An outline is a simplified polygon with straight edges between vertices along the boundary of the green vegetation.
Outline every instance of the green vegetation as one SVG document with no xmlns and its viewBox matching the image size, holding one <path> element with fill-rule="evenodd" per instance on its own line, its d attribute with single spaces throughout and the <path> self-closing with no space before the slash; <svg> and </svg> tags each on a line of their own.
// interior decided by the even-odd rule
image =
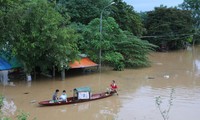
<svg viewBox="0 0 200 120">
<path fill-rule="evenodd" d="M 24 4 L 23 8 L 20 11 L 21 8 L 14 10 L 16 13 L 11 12 L 12 16 L 19 14 L 22 10 L 20 17 L 16 17 L 14 18 L 18 21 L 13 23 L 12 27 L 16 25 L 13 24 L 18 24 L 20 26 L 15 26 L 17 27 L 15 31 L 19 31 L 19 33 L 16 33 L 16 36 L 11 36 L 15 38 L 14 39 L 11 44 L 13 46 L 12 49 L 12 53 L 23 61 L 29 72 L 36 66 L 45 67 L 43 68 L 51 67 L 52 64 L 56 65 L 59 67 L 61 62 L 66 60 L 67 57 L 70 61 L 70 59 L 74 59 L 76 54 L 78 53 L 77 50 L 75 39 L 76 39 L 76 35 L 73 31 L 73 30 L 64 25 L 65 21 L 62 16 L 51 7 L 48 3 L 41 1 L 36 1 L 36 3 L 28 3 Z M 13 32 L 14 34 L 14 31 L 10 31 Z"/>
<path fill-rule="evenodd" d="M 43 69 L 51 68 L 53 64 L 60 68 L 62 63 L 68 63 L 70 59 L 71 61 L 77 57 L 78 51 L 75 40 L 77 35 L 75 34 L 73 30 L 66 26 L 67 21 L 51 6 L 51 4 L 44 0 L 36 0 L 23 2 L 23 0 L 18 3 L 12 2 L 10 4 L 6 3 L 2 8 L 7 8 L 9 9 L 5 12 L 3 17 L 1 15 L 2 21 L 0 26 L 4 26 L 4 30 L 1 34 L 5 36 L 1 39 L 6 42 L 4 42 L 4 50 L 9 51 L 21 61 L 24 65 L 26 72 L 29 73 L 34 70 L 35 66 L 39 66 Z"/>
<path fill-rule="evenodd" d="M 98 26 L 100 21 L 99 18 L 93 20 L 87 25 L 83 27 L 82 25 L 77 25 L 75 26 L 79 26 L 77 31 L 81 31 L 82 37 L 79 42 L 80 42 L 79 46 L 82 51 L 87 54 L 94 57 L 93 60 L 98 61 L 98 53 L 101 46 L 102 54 L 102 62 L 107 65 L 111 66 L 116 70 L 123 70 L 125 66 L 126 67 L 138 67 L 149 66 L 149 62 L 147 56 L 148 54 L 151 50 L 151 48 L 156 47 L 146 41 L 142 41 L 138 38 L 128 31 L 123 31 L 116 22 L 114 18 L 110 17 L 107 17 L 109 18 L 103 20 L 103 30 L 102 34 L 103 38 L 100 43 L 100 39 L 99 35 Z"/>
<path fill-rule="evenodd" d="M 70 18 L 71 18 L 71 22 L 79 23 L 87 25 L 89 22 L 96 18 L 98 18 L 100 17 L 100 13 L 103 8 L 112 2 L 112 0 L 56 0 L 58 2 L 56 2 L 57 6 L 63 8 L 60 11 L 61 14 L 65 13 L 69 14 Z M 52 1 L 56 1 L 54 0 L 52 0 Z"/>
<path fill-rule="evenodd" d="M 20 111 L 20 112 L 17 116 L 17 120 L 27 120 L 29 116 L 29 114 L 22 111 Z"/>
<path fill-rule="evenodd" d="M 140 36 L 142 33 L 142 24 L 139 15 L 134 11 L 132 7 L 121 1 L 117 1 L 111 6 L 104 10 L 103 19 L 103 23 L 102 42 L 100 42 L 99 23 L 99 16 L 104 7 L 108 5 L 113 1 L 109 0 L 103 0 L 99 1 L 89 0 L 85 0 L 81 1 L 77 0 L 34 0 L 30 1 L 26 0 L 18 0 L 17 2 L 14 0 L 5 0 L 0 2 L 0 24 L 1 28 L 0 33 L 1 33 L 0 40 L 1 51 L 5 51 L 9 52 L 23 63 L 25 71 L 29 74 L 39 65 L 43 71 L 55 65 L 61 70 L 63 67 L 67 66 L 69 62 L 78 59 L 78 53 L 87 53 L 95 62 L 99 62 L 99 53 L 100 45 L 102 48 L 102 61 L 107 65 L 114 67 L 115 70 L 122 70 L 126 67 L 143 67 L 149 65 L 148 57 L 147 56 L 154 46 L 145 41 L 143 41 L 133 35 Z M 123 8 L 125 12 L 121 12 L 120 8 Z M 108 15 L 113 16 L 113 18 L 108 18 Z"/>
<path fill-rule="evenodd" d="M 148 37 L 148 41 L 162 48 L 163 47 L 170 50 L 174 49 L 178 49 L 185 48 L 187 43 L 189 42 L 188 40 L 192 35 L 193 30 L 192 26 L 193 24 L 192 23 L 191 12 L 186 10 L 182 10 L 175 8 L 169 8 L 162 6 L 160 7 L 154 9 L 156 10 L 148 12 L 147 13 L 147 18 L 145 21 L 145 26 L 147 30 L 147 32 L 146 36 L 150 36 Z"/>
<path fill-rule="evenodd" d="M 135 12 L 133 7 L 129 5 L 128 5 L 124 2 L 121 1 L 123 0 L 114 0 L 115 4 L 113 6 L 112 4 L 111 10 L 111 14 L 110 14 L 116 21 L 119 26 L 122 30 L 126 30 L 132 33 L 134 33 L 132 34 L 136 36 L 140 36 L 142 35 L 144 31 L 144 27 L 142 23 L 141 19 L 138 13 Z"/>
<path fill-rule="evenodd" d="M 150 64 L 147 56 L 157 45 L 161 48 L 165 47 L 168 50 L 185 48 L 187 44 L 192 42 L 194 43 L 199 34 L 199 13 L 198 0 L 185 0 L 183 4 L 181 5 L 182 9 L 174 8 L 168 8 L 164 6 L 161 6 L 152 11 L 145 13 L 140 13 L 135 12 L 133 7 L 120 0 L 114 0 L 111 6 L 112 0 L 40 0 L 4 0 L 0 2 L 0 28 L 0 42 L 1 52 L 4 51 L 8 52 L 22 62 L 26 73 L 30 74 L 38 66 L 44 71 L 56 65 L 60 71 L 67 66 L 68 66 L 69 62 L 78 59 L 80 53 L 86 53 L 94 62 L 99 62 L 99 51 L 102 50 L 102 56 L 101 58 L 104 65 L 112 66 L 114 70 L 122 70 L 127 67 L 134 68 L 149 66 Z M 100 15 L 102 12 L 102 34 L 99 33 Z"/>
<path fill-rule="evenodd" d="M 4 98 L 1 94 L 0 97 L 0 110 L 3 105 L 3 100 Z M 0 113 L 1 113 L 1 112 L 0 111 Z"/>
<path fill-rule="evenodd" d="M 183 10 L 187 10 L 191 11 L 192 15 L 191 13 L 191 16 L 193 20 L 193 25 L 194 33 L 192 37 L 193 37 L 193 44 L 194 46 L 195 42 L 200 43 L 200 38 L 199 40 L 200 36 L 200 0 L 184 0 L 184 1 L 180 6 Z"/>
</svg>

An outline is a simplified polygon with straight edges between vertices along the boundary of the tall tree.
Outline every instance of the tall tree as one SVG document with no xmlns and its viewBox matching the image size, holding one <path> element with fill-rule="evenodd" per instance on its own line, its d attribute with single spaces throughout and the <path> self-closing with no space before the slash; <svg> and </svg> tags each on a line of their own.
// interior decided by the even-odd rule
<svg viewBox="0 0 200 120">
<path fill-rule="evenodd" d="M 114 0 L 112 5 L 108 7 L 106 7 L 112 3 L 112 0 L 66 0 L 57 0 L 57 6 L 61 7 L 59 9 L 59 10 L 68 12 L 71 18 L 71 21 L 74 22 L 78 23 L 85 24 L 87 25 L 89 22 L 95 18 L 99 18 L 101 13 L 103 14 L 103 18 L 109 17 L 108 16 L 108 15 L 112 16 L 117 22 L 122 30 L 127 30 L 133 33 L 134 35 L 139 36 L 143 33 L 144 29 L 140 17 L 134 10 L 132 6 L 128 5 L 124 2 L 121 1 L 123 0 Z"/>
<path fill-rule="evenodd" d="M 101 49 L 102 53 L 102 57 L 101 57 L 103 64 L 105 64 L 111 66 L 116 70 L 123 70 L 124 67 L 141 67 L 148 66 L 149 62 L 147 56 L 154 46 L 153 45 L 141 40 L 136 37 L 131 33 L 130 32 L 121 30 L 116 22 L 113 17 L 108 17 L 107 19 L 103 19 L 103 22 L 102 39 L 100 39 L 99 26 L 100 19 L 98 18 L 97 18 L 93 20 L 86 26 L 82 27 L 82 25 L 79 27 L 75 27 L 82 33 L 83 37 L 79 42 L 80 44 L 80 48 L 94 60 L 98 63 L 99 57 L 99 50 Z"/>
<path fill-rule="evenodd" d="M 149 37 L 148 40 L 152 43 L 161 47 L 165 46 L 166 48 L 173 49 L 179 49 L 185 47 L 186 42 L 188 42 L 188 39 L 191 37 L 192 33 L 192 23 L 191 12 L 186 10 L 182 10 L 175 8 L 168 8 L 164 6 L 160 6 L 162 7 L 158 7 L 153 11 L 151 11 L 147 13 L 147 18 L 145 26 L 147 30 L 147 34 L 145 34 Z"/>
<path fill-rule="evenodd" d="M 200 36 L 200 0 L 184 0 L 184 2 L 179 6 L 184 10 L 190 10 L 192 13 L 192 17 L 194 21 L 192 22 L 194 22 L 194 26 L 193 26 L 195 31 L 193 44 L 195 44 L 195 40 L 198 40 L 198 42 L 200 42 L 199 39 L 200 38 L 199 34 Z"/>
<path fill-rule="evenodd" d="M 34 0 L 26 2 L 22 0 L 21 3 L 11 7 L 9 11 L 6 14 L 7 21 L 3 23 L 6 25 L 7 39 L 4 44 L 8 44 L 10 49 L 6 49 L 11 51 L 13 55 L 14 55 L 23 62 L 27 72 L 30 73 L 36 66 L 40 66 L 43 70 L 47 68 L 52 67 L 52 65 L 56 65 L 60 68 L 71 60 L 75 58 L 78 52 L 75 39 L 76 39 L 76 35 L 72 29 L 66 26 L 63 26 L 63 23 L 65 20 L 46 0 L 41 1 L 39 0 Z M 11 6 L 6 6 L 9 7 Z"/>
<path fill-rule="evenodd" d="M 64 11 L 64 9 L 68 12 L 72 22 L 80 23 L 84 24 L 88 24 L 89 22 L 95 18 L 99 18 L 100 17 L 100 13 L 103 8 L 104 7 L 112 2 L 111 0 L 57 0 L 57 5 L 58 3 L 60 7 L 61 5 Z"/>
<path fill-rule="evenodd" d="M 8 22 L 7 18 L 8 20 L 8 16 L 7 14 L 13 7 L 18 6 L 19 1 L 7 0 L 1 0 L 0 3 L 0 29 L 1 27 L 0 32 L 1 36 L 0 37 L 0 48 L 2 49 L 6 49 L 4 48 L 9 46 L 8 45 L 7 41 L 9 37 L 9 32 L 7 27 L 9 26 L 6 26 L 10 24 Z"/>
<path fill-rule="evenodd" d="M 112 10 L 111 15 L 116 21 L 119 25 L 119 26 L 122 30 L 126 30 L 132 33 L 136 36 L 141 36 L 144 31 L 144 27 L 142 23 L 141 19 L 138 13 L 135 12 L 133 7 L 132 6 L 127 4 L 121 0 L 114 0 L 115 4 L 114 3 L 111 9 Z"/>
</svg>

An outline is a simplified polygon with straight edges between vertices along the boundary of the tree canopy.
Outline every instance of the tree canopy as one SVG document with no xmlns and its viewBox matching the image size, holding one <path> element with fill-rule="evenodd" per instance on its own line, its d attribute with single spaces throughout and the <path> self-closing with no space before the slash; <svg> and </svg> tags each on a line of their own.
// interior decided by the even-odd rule
<svg viewBox="0 0 200 120">
<path fill-rule="evenodd" d="M 26 69 L 29 74 L 37 65 L 45 69 L 54 65 L 61 67 L 61 63 L 68 63 L 72 59 L 76 58 L 78 52 L 75 40 L 76 39 L 76 35 L 73 30 L 62 24 L 65 20 L 47 1 L 33 0 L 34 1 L 24 2 L 22 1 L 18 4 L 14 3 L 10 5 L 6 4 L 4 5 L 9 8 L 9 9 L 4 16 L 0 17 L 4 20 L 0 22 L 4 25 L 5 33 L 2 33 L 6 36 L 2 39 L 7 42 L 9 47 L 6 47 L 6 50 L 11 52 L 15 56 L 22 61 Z"/>
<path fill-rule="evenodd" d="M 127 4 L 121 0 L 114 0 L 115 4 L 112 5 L 112 9 L 111 16 L 115 19 L 119 26 L 122 30 L 126 30 L 132 33 L 136 36 L 140 36 L 142 35 L 144 31 L 144 27 L 142 23 L 141 19 L 138 13 L 135 12 L 133 7 L 132 6 Z"/>
<path fill-rule="evenodd" d="M 115 70 L 123 70 L 125 66 L 126 67 L 141 67 L 148 66 L 149 64 L 148 58 L 147 56 L 154 46 L 146 41 L 143 41 L 136 37 L 130 32 L 121 30 L 113 17 L 107 17 L 109 18 L 103 20 L 103 25 L 102 38 L 100 41 L 100 34 L 98 30 L 100 21 L 99 18 L 97 18 L 91 21 L 87 26 L 83 27 L 81 26 L 83 25 L 79 25 L 80 30 L 83 36 L 81 40 L 80 38 L 79 44 L 80 48 L 82 48 L 86 54 L 87 54 L 93 57 L 93 61 L 94 60 L 98 62 L 99 56 L 98 57 L 100 48 L 102 51 L 102 62 L 107 65 L 114 67 Z"/>
<path fill-rule="evenodd" d="M 105 6 L 111 3 L 113 1 L 109 0 L 57 0 L 57 4 L 64 9 L 61 10 L 66 10 L 66 11 L 69 15 L 71 17 L 71 21 L 74 22 L 78 23 L 87 24 L 92 20 L 100 17 L 100 13 L 104 6 Z"/>
<path fill-rule="evenodd" d="M 103 64 L 111 66 L 116 70 L 122 70 L 126 67 L 143 67 L 149 65 L 149 61 L 147 56 L 155 46 L 144 40 L 139 39 L 137 36 L 141 36 L 144 29 L 139 15 L 135 12 L 133 8 L 120 0 L 116 0 L 114 5 L 111 0 L 61 0 L 17 0 L 19 1 L 11 0 L 2 0 L 0 6 L 0 27 L 1 25 L 0 34 L 1 32 L 0 41 L 1 51 L 7 51 L 20 60 L 24 65 L 26 72 L 29 73 L 34 70 L 37 65 L 44 70 L 53 66 L 54 65 L 61 69 L 62 68 L 68 65 L 69 62 L 77 59 L 79 53 L 85 53 L 93 60 L 97 62 L 101 59 Z M 101 35 L 99 29 L 100 27 L 100 16 L 101 12 L 103 16 L 102 21 L 102 33 Z M 102 50 L 102 57 L 100 58 L 99 51 Z"/>
<path fill-rule="evenodd" d="M 162 7 L 158 7 L 153 11 L 147 12 L 147 19 L 145 25 L 146 30 L 147 28 L 147 32 L 146 36 L 147 36 L 149 41 L 152 43 L 161 47 L 164 45 L 170 49 L 177 49 L 184 48 L 186 43 L 191 36 L 192 34 L 192 18 L 190 17 L 191 13 L 190 11 L 177 9 L 178 8 L 168 8 L 164 6 L 160 6 Z"/>
<path fill-rule="evenodd" d="M 100 15 L 102 11 L 103 13 L 103 17 L 108 17 L 108 15 L 112 16 L 116 21 L 121 29 L 123 30 L 127 30 L 131 32 L 135 35 L 138 36 L 142 35 L 144 29 L 139 16 L 134 10 L 134 9 L 132 6 L 128 5 L 124 2 L 121 1 L 123 0 L 114 0 L 113 3 L 115 4 L 109 5 L 113 2 L 110 0 L 66 0 L 68 1 L 62 0 L 57 0 L 57 5 L 58 7 L 63 9 L 59 9 L 60 13 L 64 14 L 62 13 L 68 12 L 70 17 L 71 17 L 71 22 L 79 23 L 83 24 L 87 24 L 91 21 L 96 18 L 100 18 Z M 111 5 L 108 7 L 105 6 Z M 105 9 L 104 9 L 105 7 L 107 8 Z"/>
<path fill-rule="evenodd" d="M 184 10 L 188 10 L 192 12 L 191 17 L 192 15 L 194 27 L 194 38 L 193 45 L 195 42 L 195 40 L 199 42 L 200 42 L 199 40 L 200 36 L 199 37 L 200 31 L 200 0 L 184 0 L 184 2 L 179 6 Z"/>
</svg>

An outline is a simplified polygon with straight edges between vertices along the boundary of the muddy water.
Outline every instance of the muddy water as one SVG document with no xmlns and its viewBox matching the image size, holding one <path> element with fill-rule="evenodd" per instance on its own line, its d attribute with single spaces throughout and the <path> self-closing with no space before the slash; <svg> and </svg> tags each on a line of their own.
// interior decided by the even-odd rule
<svg viewBox="0 0 200 120">
<path fill-rule="evenodd" d="M 29 113 L 31 118 L 35 117 L 39 120 L 64 120 L 68 119 L 75 120 L 161 120 L 163 119 L 155 103 L 156 101 L 156 97 L 160 96 L 162 100 L 161 110 L 168 110 L 169 106 L 168 100 L 170 99 L 171 90 L 174 89 L 172 104 L 168 114 L 169 120 L 199 120 L 200 116 L 200 51 L 200 45 L 195 48 L 191 48 L 184 50 L 174 52 L 158 53 L 153 53 L 149 56 L 152 62 L 152 67 L 140 69 L 128 69 L 119 72 L 113 71 L 108 68 L 104 68 L 101 73 L 81 74 L 74 76 L 67 75 L 66 79 L 62 82 L 60 78 L 52 79 L 42 78 L 28 83 L 24 81 L 14 81 L 15 86 L 0 86 L 0 93 L 4 95 L 9 100 L 13 100 L 18 110 L 22 110 Z M 72 92 L 73 88 L 83 86 L 90 86 L 93 93 L 106 90 L 112 79 L 116 80 L 119 87 L 119 96 L 115 96 L 100 100 L 72 105 L 68 105 L 49 107 L 39 107 L 37 102 L 43 100 L 50 99 L 55 89 L 59 88 L 61 90 L 66 89 L 68 96 L 72 96 Z"/>
</svg>

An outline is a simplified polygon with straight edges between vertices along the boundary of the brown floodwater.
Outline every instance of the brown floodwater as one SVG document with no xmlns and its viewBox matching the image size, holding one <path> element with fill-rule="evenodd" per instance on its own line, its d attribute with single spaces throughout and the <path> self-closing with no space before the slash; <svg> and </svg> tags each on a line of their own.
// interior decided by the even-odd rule
<svg viewBox="0 0 200 120">
<path fill-rule="evenodd" d="M 31 118 L 37 118 L 37 120 L 64 120 L 68 119 L 75 120 L 163 120 L 156 103 L 156 97 L 160 96 L 162 101 L 160 106 L 161 110 L 166 110 L 170 107 L 168 114 L 169 120 L 199 120 L 200 116 L 200 50 L 200 46 L 197 47 L 173 52 L 157 53 L 152 53 L 149 57 L 152 62 L 152 66 L 147 68 L 137 69 L 127 69 L 123 71 L 113 71 L 109 68 L 103 68 L 101 73 L 96 72 L 84 74 L 70 75 L 71 74 L 66 75 L 66 79 L 62 81 L 60 78 L 50 79 L 52 78 L 40 78 L 31 82 L 27 82 L 22 80 L 15 80 L 14 82 L 15 86 L 6 86 L 0 85 L 0 94 L 4 95 L 8 101 L 12 100 L 15 104 L 17 109 L 15 115 L 21 110 L 29 113 Z M 50 99 L 55 89 L 66 90 L 69 97 L 73 95 L 72 90 L 77 87 L 86 86 L 90 86 L 92 89 L 92 93 L 97 93 L 106 90 L 112 80 L 116 80 L 119 87 L 119 94 L 111 97 L 95 101 L 76 104 L 48 107 L 40 107 L 38 104 L 39 101 Z M 171 101 L 173 105 L 169 106 L 170 95 L 173 88 L 175 90 L 172 94 L 173 97 Z"/>
</svg>

